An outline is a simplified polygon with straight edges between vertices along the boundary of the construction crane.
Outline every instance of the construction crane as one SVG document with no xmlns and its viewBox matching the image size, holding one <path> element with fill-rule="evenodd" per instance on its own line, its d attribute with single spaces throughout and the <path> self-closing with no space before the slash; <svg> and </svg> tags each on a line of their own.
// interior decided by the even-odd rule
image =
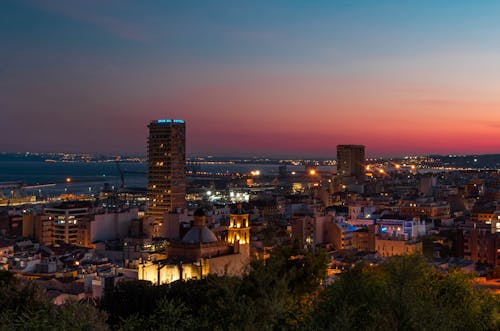
<svg viewBox="0 0 500 331">
<path fill-rule="evenodd" d="M 125 174 L 140 174 L 144 175 L 148 173 L 147 172 L 141 171 L 131 171 L 123 170 L 120 165 L 120 161 L 116 159 L 115 163 L 117 167 L 117 169 L 120 175 L 121 184 L 120 188 L 124 189 L 123 188 L 125 187 Z"/>
</svg>

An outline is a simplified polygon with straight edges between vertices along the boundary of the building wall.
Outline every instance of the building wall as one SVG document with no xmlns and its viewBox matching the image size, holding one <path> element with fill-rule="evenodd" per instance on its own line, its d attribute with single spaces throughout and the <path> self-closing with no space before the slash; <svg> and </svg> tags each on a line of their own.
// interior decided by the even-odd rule
<svg viewBox="0 0 500 331">
<path fill-rule="evenodd" d="M 220 276 L 226 275 L 231 276 L 240 276 L 244 274 L 245 270 L 248 265 L 250 261 L 250 245 L 246 244 L 244 245 L 240 245 L 239 249 L 239 253 L 220 256 L 213 258 L 207 259 L 209 266 L 209 273 L 214 274 Z"/>
<path fill-rule="evenodd" d="M 491 231 L 484 229 L 469 229 L 463 231 L 463 254 L 464 258 L 472 260 L 476 262 L 485 263 L 496 266 L 500 266 L 500 233 L 492 233 Z"/>
<path fill-rule="evenodd" d="M 131 209 L 126 211 L 113 213 L 96 214 L 91 222 L 90 233 L 90 242 L 120 239 L 126 237 L 132 220 L 138 218 L 138 209 Z"/>
<path fill-rule="evenodd" d="M 450 217 L 450 204 L 439 204 L 441 205 L 433 204 L 425 204 L 409 203 L 409 204 L 401 206 L 399 211 L 401 216 L 416 217 L 422 217 L 430 219 L 446 219 Z"/>
<path fill-rule="evenodd" d="M 389 235 L 392 237 L 402 238 L 406 240 L 413 240 L 422 237 L 426 234 L 426 225 L 424 221 L 414 220 L 402 220 L 385 219 L 377 221 L 378 233 Z"/>
<path fill-rule="evenodd" d="M 348 225 L 343 223 L 329 223 L 325 226 L 327 226 L 327 233 L 328 243 L 332 244 L 333 248 L 338 250 L 345 249 L 352 249 L 352 239 L 353 237 L 351 229 L 347 229 Z"/>
<path fill-rule="evenodd" d="M 422 254 L 422 242 L 418 242 L 402 240 L 386 239 L 375 237 L 375 248 L 376 252 L 382 256 L 387 257 L 398 255 L 415 254 Z"/>
<path fill-rule="evenodd" d="M 230 253 L 232 251 L 232 247 L 223 242 L 205 243 L 207 244 L 199 243 L 195 243 L 171 242 L 168 247 L 168 257 L 179 257 L 196 260 L 195 259 L 212 257 Z"/>
<path fill-rule="evenodd" d="M 359 251 L 362 251 L 371 252 L 375 251 L 375 234 L 372 230 L 371 232 L 367 231 L 354 231 L 352 234 L 353 248 Z"/>
<path fill-rule="evenodd" d="M 200 279 L 210 274 L 213 274 L 221 276 L 225 275 L 230 276 L 239 276 L 243 275 L 250 260 L 250 249 L 249 245 L 241 245 L 239 249 L 239 253 L 223 255 L 214 257 L 198 259 L 198 262 L 178 264 L 167 264 L 163 265 L 151 262 L 147 262 L 138 266 L 138 279 L 151 281 L 154 285 L 158 283 L 158 272 L 159 276 L 160 284 L 173 282 L 181 279 L 185 280 L 194 279 Z"/>
<path fill-rule="evenodd" d="M 80 246 L 90 247 L 90 226 L 91 216 L 87 208 L 46 208 L 40 220 L 41 229 L 39 228 L 43 232 L 42 236 L 51 236 L 51 244 L 54 244 L 58 242 Z M 46 238 L 41 238 L 45 241 L 50 241 Z"/>
<path fill-rule="evenodd" d="M 147 262 L 138 266 L 138 279 L 150 281 L 154 284 L 158 284 L 158 273 L 159 275 L 159 280 L 160 284 L 166 284 L 182 279 L 182 280 L 199 279 L 209 274 L 209 266 L 203 259 L 197 263 L 175 264 L 169 264 L 163 265 L 151 262 Z"/>
</svg>

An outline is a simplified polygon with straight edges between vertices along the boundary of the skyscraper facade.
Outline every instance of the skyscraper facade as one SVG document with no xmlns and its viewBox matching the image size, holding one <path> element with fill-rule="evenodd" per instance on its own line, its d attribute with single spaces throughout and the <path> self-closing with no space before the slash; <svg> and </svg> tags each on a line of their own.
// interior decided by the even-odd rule
<svg viewBox="0 0 500 331">
<path fill-rule="evenodd" d="M 149 203 L 146 215 L 154 218 L 155 221 L 162 222 L 165 213 L 175 211 L 176 209 L 185 207 L 185 197 L 186 191 L 185 176 L 186 140 L 185 121 L 177 119 L 161 119 L 150 122 L 148 126 L 149 130 L 148 147 L 148 197 Z"/>
<path fill-rule="evenodd" d="M 365 172 L 365 146 L 361 145 L 337 145 L 337 174 L 343 177 L 354 177 L 360 180 L 364 178 Z"/>
</svg>

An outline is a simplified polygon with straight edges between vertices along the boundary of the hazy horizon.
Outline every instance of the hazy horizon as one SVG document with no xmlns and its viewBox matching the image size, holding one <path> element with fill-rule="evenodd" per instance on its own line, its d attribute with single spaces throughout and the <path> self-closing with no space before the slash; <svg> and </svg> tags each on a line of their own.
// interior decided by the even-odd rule
<svg viewBox="0 0 500 331">
<path fill-rule="evenodd" d="M 186 157 L 189 158 L 202 157 L 207 158 L 209 157 L 223 159 L 231 158 L 240 159 L 260 159 L 267 158 L 273 160 L 285 159 L 296 160 L 312 159 L 321 160 L 336 160 L 336 150 L 335 154 L 330 156 L 320 155 L 268 155 L 264 154 L 256 155 L 234 155 L 212 154 L 193 154 L 187 153 Z M 0 155 L 11 154 L 27 154 L 25 153 L 34 154 L 59 154 L 63 153 L 68 154 L 90 154 L 96 156 L 103 156 L 107 157 L 120 156 L 126 156 L 144 158 L 148 157 L 146 153 L 135 153 L 119 152 L 113 153 L 113 152 L 69 151 L 11 151 L 13 152 L 0 151 Z M 434 153 L 414 154 L 410 153 L 398 155 L 374 155 L 367 153 L 366 158 L 398 158 L 411 157 L 440 156 L 446 157 L 451 156 L 456 157 L 481 156 L 500 155 L 500 153 L 473 153 L 469 154 L 457 153 L 450 153 L 438 154 Z"/>
</svg>

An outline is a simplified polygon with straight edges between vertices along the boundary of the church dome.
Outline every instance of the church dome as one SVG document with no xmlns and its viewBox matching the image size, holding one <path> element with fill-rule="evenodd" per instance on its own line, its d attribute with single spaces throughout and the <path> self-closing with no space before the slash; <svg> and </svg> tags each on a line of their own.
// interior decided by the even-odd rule
<svg viewBox="0 0 500 331">
<path fill-rule="evenodd" d="M 194 227 L 189 230 L 185 235 L 182 240 L 183 243 L 208 243 L 217 242 L 218 240 L 215 234 L 205 226 L 206 227 Z"/>
</svg>

